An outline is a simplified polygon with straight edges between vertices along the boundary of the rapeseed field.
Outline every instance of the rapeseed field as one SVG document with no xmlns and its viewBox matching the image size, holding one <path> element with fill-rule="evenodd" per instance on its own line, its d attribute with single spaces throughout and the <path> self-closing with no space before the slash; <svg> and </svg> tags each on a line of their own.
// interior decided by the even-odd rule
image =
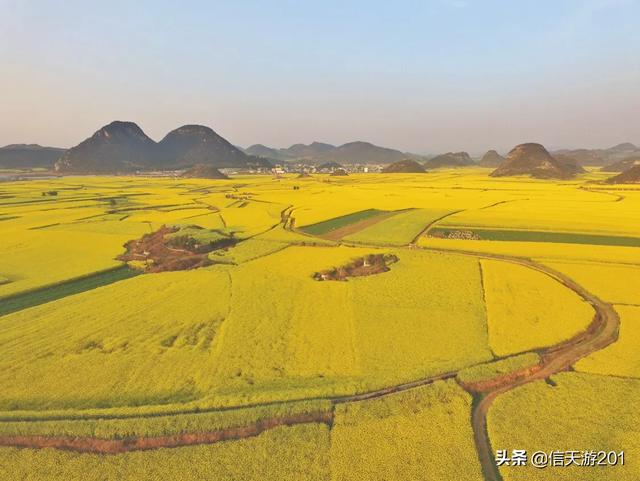
<svg viewBox="0 0 640 481">
<path fill-rule="evenodd" d="M 460 479 L 475 481 L 484 480 L 476 455 L 473 443 L 473 435 L 468 421 L 471 409 L 471 397 L 453 381 L 440 381 L 431 385 L 377 399 L 341 405 L 336 408 L 336 417 L 331 432 L 330 457 L 332 480 L 350 480 L 391 479 L 418 480 Z"/>
<path fill-rule="evenodd" d="M 640 351 L 638 347 L 640 343 L 640 305 L 629 306 L 625 305 L 616 305 L 615 307 L 620 316 L 620 327 L 617 341 L 613 344 L 582 359 L 576 363 L 575 367 L 577 371 L 598 374 L 634 378 L 640 378 Z"/>
<path fill-rule="evenodd" d="M 553 279 L 541 273 L 520 265 L 512 265 L 502 261 L 481 260 L 489 330 L 489 343 L 494 353 L 501 356 L 528 351 L 559 343 L 586 329 L 591 322 L 594 314 L 593 309 L 574 293 Z"/>
<path fill-rule="evenodd" d="M 551 377 L 552 384 L 539 381 L 516 388 L 501 395 L 495 400 L 488 417 L 488 428 L 494 449 L 525 449 L 530 455 L 537 451 L 577 451 L 581 454 L 585 451 L 624 452 L 625 460 L 624 465 L 610 466 L 586 466 L 574 465 L 541 469 L 531 466 L 502 466 L 499 471 L 505 481 L 536 480 L 572 481 L 577 479 L 591 481 L 610 479 L 630 481 L 640 478 L 640 469 L 637 463 L 630 461 L 640 455 L 640 421 L 634 400 L 640 391 L 640 380 L 576 373 L 562 373 Z"/>
<path fill-rule="evenodd" d="M 61 481 L 77 480 L 98 481 L 109 479 L 124 481 L 154 481 L 162 479 L 178 479 L 186 481 L 200 481 L 204 479 L 231 479 L 241 481 L 280 481 L 284 479 L 302 479 L 312 481 L 329 481 L 328 453 L 329 449 L 329 428 L 323 424 L 306 424 L 292 427 L 278 427 L 248 439 L 221 442 L 216 444 L 134 452 L 105 456 L 97 454 L 80 454 L 48 449 L 40 450 L 0 448 L 0 472 L 7 475 L 7 479 Z"/>
<path fill-rule="evenodd" d="M 333 420 L 274 427 L 254 436 L 207 445 L 106 455 L 0 447 L 0 471 L 15 479 L 204 479 L 399 479 L 483 479 L 470 422 L 474 404 L 463 383 L 495 378 L 540 362 L 539 352 L 586 330 L 595 309 L 570 289 L 532 266 L 547 266 L 569 277 L 620 313 L 618 340 L 576 362 L 570 371 L 499 394 L 487 413 L 492 447 L 627 449 L 629 459 L 638 451 L 636 421 L 629 399 L 637 398 L 639 369 L 637 358 L 640 255 L 634 240 L 640 239 L 640 188 L 599 185 L 596 173 L 565 182 L 487 177 L 487 169 L 443 169 L 425 174 L 355 174 L 340 178 L 317 174 L 307 178 L 237 175 L 228 180 L 127 177 L 73 177 L 2 183 L 0 191 L 0 436 L 34 435 L 119 439 L 196 433 L 256 425 L 281 417 L 321 413 Z M 130 270 L 119 258 L 128 243 L 165 226 L 201 242 L 224 237 L 225 246 L 203 254 L 209 262 L 199 269 L 152 273 Z M 322 280 L 318 273 L 345 268 L 376 253 L 397 260 L 380 270 L 355 272 L 341 280 Z M 500 468 L 504 480 L 528 479 L 529 470 Z M 546 470 L 537 479 L 572 479 L 573 471 Z M 624 469 L 615 479 L 637 479 L 638 470 Z M 128 263 L 134 269 L 147 264 L 140 259 Z M 597 479 L 598 470 L 581 472 Z M 616 412 L 601 419 L 593 413 Z"/>
</svg>

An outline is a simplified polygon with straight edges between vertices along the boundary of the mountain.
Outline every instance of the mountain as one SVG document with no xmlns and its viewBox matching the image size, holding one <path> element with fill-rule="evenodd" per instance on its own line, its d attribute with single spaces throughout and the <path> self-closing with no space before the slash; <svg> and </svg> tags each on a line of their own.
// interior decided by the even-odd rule
<svg viewBox="0 0 640 481">
<path fill-rule="evenodd" d="M 554 155 L 553 157 L 559 162 L 568 173 L 577 174 L 581 173 L 585 173 L 586 171 L 582 166 L 578 164 L 574 157 L 569 156 L 565 155 Z"/>
<path fill-rule="evenodd" d="M 560 155 L 572 158 L 578 165 L 585 166 L 601 166 L 611 164 L 627 158 L 634 157 L 640 158 L 640 148 L 629 142 L 623 143 L 604 149 L 571 149 L 556 150 L 551 154 L 555 157 Z"/>
<path fill-rule="evenodd" d="M 414 160 L 410 159 L 405 159 L 389 165 L 382 169 L 382 173 L 425 173 L 426 171 L 424 167 L 418 162 Z"/>
<path fill-rule="evenodd" d="M 627 170 L 621 173 L 606 180 L 605 182 L 611 184 L 621 184 L 636 183 L 640 183 L 640 164 L 636 164 Z"/>
<path fill-rule="evenodd" d="M 413 156 L 393 149 L 377 146 L 368 142 L 358 141 L 346 143 L 339 146 L 315 141 L 310 144 L 295 144 L 287 148 L 276 149 L 260 144 L 253 145 L 246 149 L 246 153 L 257 156 L 278 161 L 302 161 L 313 164 L 318 164 L 333 161 L 345 164 L 388 164 L 400 161 Z"/>
<path fill-rule="evenodd" d="M 114 121 L 98 130 L 92 136 L 66 152 L 55 164 L 55 170 L 63 172 L 99 173 L 126 172 L 144 168 L 148 166 L 155 152 L 156 143 L 146 135 L 138 125 L 132 122 Z"/>
<path fill-rule="evenodd" d="M 337 146 L 319 142 L 313 142 L 307 145 L 303 144 L 296 144 L 284 149 L 274 149 L 260 145 L 253 146 L 247 149 L 248 153 L 278 160 L 301 160 L 311 163 L 339 162 L 345 164 L 388 164 L 405 159 L 407 155 L 399 151 L 374 145 L 368 142 L 356 141 Z"/>
<path fill-rule="evenodd" d="M 333 145 L 314 141 L 311 144 L 307 145 L 301 143 L 293 145 L 287 148 L 282 148 L 278 149 L 269 147 L 262 144 L 255 144 L 247 148 L 245 151 L 248 154 L 278 161 L 295 160 L 316 160 L 321 159 L 324 154 L 337 148 Z"/>
<path fill-rule="evenodd" d="M 268 160 L 246 154 L 231 144 L 208 127 L 197 125 L 185 125 L 169 133 L 158 144 L 149 138 L 138 125 L 132 122 L 115 121 L 99 129 L 94 135 L 66 152 L 55 164 L 55 170 L 61 172 L 92 173 L 122 173 L 140 170 L 153 170 L 164 169 L 171 170 L 188 168 L 199 164 L 210 165 L 217 168 L 224 167 L 242 168 L 267 167 L 271 165 Z"/>
<path fill-rule="evenodd" d="M 484 155 L 479 162 L 478 165 L 484 167 L 492 167 L 494 168 L 500 166 L 504 162 L 505 158 L 499 154 L 494 150 L 488 150 Z"/>
<path fill-rule="evenodd" d="M 529 175 L 536 178 L 547 179 L 553 178 L 564 179 L 571 178 L 576 174 L 585 170 L 574 164 L 554 158 L 541 144 L 535 143 L 526 143 L 515 146 L 509 153 L 504 163 L 489 175 L 495 177 L 521 175 Z"/>
<path fill-rule="evenodd" d="M 626 158 L 622 160 L 609 164 L 600 169 L 601 171 L 608 172 L 623 172 L 629 169 L 638 163 L 640 163 L 640 155 L 634 156 Z"/>
<path fill-rule="evenodd" d="M 318 171 L 324 171 L 329 172 L 337 169 L 341 169 L 344 170 L 343 166 L 335 161 L 330 161 L 332 162 L 327 162 L 320 165 L 317 168 Z"/>
<path fill-rule="evenodd" d="M 372 164 L 386 164 L 404 160 L 406 156 L 402 152 L 392 149 L 377 146 L 367 142 L 357 141 L 344 144 L 325 154 L 324 158 L 344 163 L 359 164 L 371 163 Z"/>
<path fill-rule="evenodd" d="M 473 161 L 467 152 L 450 152 L 436 156 L 430 159 L 425 162 L 425 167 L 430 168 L 455 167 L 463 167 L 473 165 Z"/>
<path fill-rule="evenodd" d="M 13 144 L 0 148 L 0 168 L 52 168 L 55 162 L 65 151 L 65 149 L 50 147 L 44 147 L 37 144 Z"/>
<path fill-rule="evenodd" d="M 245 149 L 245 153 L 255 156 L 273 160 L 278 161 L 284 161 L 293 157 L 282 149 L 277 149 L 268 147 L 262 144 L 255 144 Z"/>
<path fill-rule="evenodd" d="M 315 141 L 308 145 L 302 144 L 295 144 L 286 149 L 279 149 L 291 159 L 319 159 L 325 154 L 334 150 L 336 147 L 330 144 L 323 143 Z"/>
<path fill-rule="evenodd" d="M 621 143 L 607 149 L 609 152 L 616 153 L 626 153 L 640 150 L 637 146 L 632 143 L 627 142 L 625 143 Z"/>
<path fill-rule="evenodd" d="M 218 168 L 225 167 L 246 167 L 253 159 L 208 127 L 199 125 L 186 125 L 169 132 L 157 145 L 157 160 L 163 165 L 173 168 L 189 167 L 199 164 L 213 165 Z"/>
<path fill-rule="evenodd" d="M 229 177 L 211 165 L 198 164 L 185 171 L 182 175 L 182 177 L 191 178 L 216 179 L 228 179 Z"/>
<path fill-rule="evenodd" d="M 583 166 L 600 166 L 607 163 L 607 153 L 601 149 L 576 149 L 572 150 L 565 149 L 552 152 L 553 157 L 563 156 L 564 158 L 571 159 L 577 164 Z"/>
</svg>

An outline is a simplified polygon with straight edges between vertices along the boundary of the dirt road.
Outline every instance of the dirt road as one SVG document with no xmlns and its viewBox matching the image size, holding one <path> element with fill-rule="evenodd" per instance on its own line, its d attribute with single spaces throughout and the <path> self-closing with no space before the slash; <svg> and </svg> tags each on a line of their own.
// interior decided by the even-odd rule
<svg viewBox="0 0 640 481">
<path fill-rule="evenodd" d="M 586 330 L 563 342 L 538 351 L 541 356 L 540 366 L 525 373 L 503 375 L 486 382 L 464 386 L 474 397 L 472 424 L 476 447 L 485 478 L 489 481 L 499 481 L 501 477 L 494 461 L 494 456 L 488 434 L 486 417 L 493 400 L 502 393 L 532 381 L 540 380 L 567 369 L 580 358 L 605 347 L 617 339 L 620 318 L 611 305 L 601 300 L 564 274 L 528 259 L 493 254 L 430 248 L 429 250 L 496 260 L 517 264 L 539 271 L 570 289 L 594 307 L 595 314 L 593 320 Z M 0 446 L 14 446 L 34 448 L 43 448 L 47 447 L 105 454 L 111 454 L 128 451 L 211 443 L 232 439 L 239 439 L 257 435 L 264 431 L 278 426 L 314 422 L 320 422 L 331 425 L 333 421 L 333 410 L 314 413 L 293 415 L 261 420 L 245 426 L 239 426 L 208 432 L 190 433 L 153 437 L 141 437 L 126 439 L 102 439 L 87 437 L 25 436 L 0 436 Z M 448 372 L 435 376 L 364 393 L 330 399 L 333 404 L 356 402 L 379 397 L 429 384 L 436 381 L 455 377 L 456 372 Z"/>
<path fill-rule="evenodd" d="M 619 328 L 619 316 L 611 304 L 604 302 L 567 276 L 551 268 L 528 259 L 492 254 L 481 254 L 469 252 L 462 252 L 466 255 L 509 262 L 525 266 L 545 274 L 577 294 L 594 308 L 595 313 L 592 321 L 586 330 L 563 342 L 540 350 L 541 360 L 539 368 L 531 369 L 523 376 L 514 376 L 509 374 L 475 385 L 465 386 L 475 397 L 472 414 L 472 424 L 477 451 L 486 481 L 501 481 L 502 479 L 494 460 L 494 454 L 488 434 L 486 417 L 493 400 L 499 395 L 509 390 L 533 381 L 545 379 L 554 374 L 568 369 L 578 360 L 617 341 Z"/>
</svg>

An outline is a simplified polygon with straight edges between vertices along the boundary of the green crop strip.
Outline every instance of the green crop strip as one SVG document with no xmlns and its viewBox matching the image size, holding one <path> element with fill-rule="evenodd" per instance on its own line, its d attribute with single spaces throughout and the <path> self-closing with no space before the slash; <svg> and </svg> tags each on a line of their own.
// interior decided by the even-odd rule
<svg viewBox="0 0 640 481">
<path fill-rule="evenodd" d="M 96 273 L 91 275 L 35 290 L 11 296 L 0 300 L 0 316 L 6 315 L 17 311 L 49 302 L 103 286 L 138 275 L 138 271 L 133 270 L 126 266 L 122 266 L 112 269 Z"/>
<path fill-rule="evenodd" d="M 308 234 L 315 235 L 323 235 L 342 227 L 383 214 L 385 211 L 374 209 L 368 209 L 337 217 L 311 225 L 300 227 L 299 230 Z"/>
<path fill-rule="evenodd" d="M 499 229 L 482 229 L 458 227 L 452 228 L 437 227 L 430 230 L 428 234 L 447 237 L 449 234 L 460 231 L 471 232 L 483 240 L 534 242 L 561 243 L 574 244 L 601 245 L 633 247 L 640 247 L 640 238 L 635 237 L 592 234 L 536 231 L 507 230 Z"/>
</svg>

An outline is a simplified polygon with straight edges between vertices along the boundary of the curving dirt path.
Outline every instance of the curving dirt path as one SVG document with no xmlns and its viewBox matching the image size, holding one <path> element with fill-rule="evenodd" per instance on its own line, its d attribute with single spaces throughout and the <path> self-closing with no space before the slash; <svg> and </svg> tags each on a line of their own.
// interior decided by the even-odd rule
<svg viewBox="0 0 640 481">
<path fill-rule="evenodd" d="M 224 441 L 241 439 L 256 436 L 267 430 L 282 426 L 289 426 L 306 423 L 322 423 L 331 425 L 333 421 L 333 411 L 318 411 L 320 412 L 298 414 L 266 419 L 244 426 L 238 426 L 204 432 L 182 433 L 171 435 L 148 437 L 138 437 L 114 439 L 103 439 L 91 437 L 75 437 L 31 435 L 0 436 L 0 446 L 41 449 L 46 448 L 51 448 L 85 453 L 104 454 L 118 454 L 126 452 L 180 447 L 193 445 L 208 444 Z"/>
<path fill-rule="evenodd" d="M 490 481 L 501 481 L 501 476 L 495 464 L 487 427 L 486 417 L 493 400 L 502 393 L 532 381 L 544 379 L 555 373 L 566 370 L 579 359 L 612 343 L 618 338 L 619 318 L 612 305 L 601 300 L 564 274 L 529 259 L 502 255 L 434 248 L 424 248 L 429 250 L 503 261 L 525 266 L 543 273 L 573 291 L 592 306 L 595 311 L 594 318 L 586 330 L 563 342 L 537 351 L 541 357 L 540 365 L 497 377 L 483 382 L 466 384 L 462 386 L 473 395 L 472 424 L 477 451 L 485 478 Z M 102 439 L 89 437 L 23 436 L 0 436 L 0 446 L 39 448 L 53 448 L 105 454 L 212 443 L 255 436 L 266 430 L 280 426 L 314 422 L 320 422 L 331 426 L 333 422 L 333 409 L 314 413 L 298 414 L 265 419 L 246 425 L 199 433 L 182 433 L 174 435 L 120 439 Z M 448 372 L 439 375 L 360 394 L 331 398 L 333 405 L 371 399 L 414 388 L 457 376 L 455 372 Z"/>
<path fill-rule="evenodd" d="M 210 444 L 223 441 L 242 439 L 256 436 L 267 430 L 282 426 L 310 423 L 322 423 L 332 426 L 334 417 L 333 405 L 373 399 L 427 385 L 437 381 L 454 378 L 457 373 L 453 371 L 436 375 L 431 377 L 357 394 L 331 398 L 332 408 L 328 410 L 309 413 L 300 413 L 262 419 L 246 425 L 229 427 L 210 431 L 178 433 L 172 435 L 111 439 L 81 436 L 11 435 L 0 436 L 0 446 L 38 449 L 51 448 L 85 453 L 104 454 L 118 454 L 124 452 L 178 447 L 202 444 Z M 65 419 L 55 419 L 60 421 Z"/>
<path fill-rule="evenodd" d="M 464 211 L 463 209 L 452 211 L 441 216 L 435 219 L 430 222 L 413 238 L 409 244 L 410 247 L 415 247 L 420 238 L 427 234 L 430 229 L 438 223 L 444 219 Z"/>
<path fill-rule="evenodd" d="M 617 341 L 620 321 L 617 313 L 611 304 L 603 301 L 576 282 L 561 272 L 528 259 L 519 258 L 495 254 L 481 254 L 465 251 L 458 252 L 480 258 L 494 259 L 519 264 L 538 271 L 550 277 L 575 293 L 591 305 L 595 311 L 594 318 L 586 330 L 565 341 L 538 351 L 541 358 L 539 365 L 481 382 L 463 385 L 474 397 L 472 416 L 472 425 L 476 447 L 486 481 L 501 481 L 502 479 L 494 460 L 494 455 L 487 428 L 487 413 L 494 399 L 499 395 L 509 390 L 537 380 L 542 380 L 556 373 L 567 370 L 578 360 Z M 439 251 L 456 252 L 443 249 L 434 249 Z"/>
</svg>

